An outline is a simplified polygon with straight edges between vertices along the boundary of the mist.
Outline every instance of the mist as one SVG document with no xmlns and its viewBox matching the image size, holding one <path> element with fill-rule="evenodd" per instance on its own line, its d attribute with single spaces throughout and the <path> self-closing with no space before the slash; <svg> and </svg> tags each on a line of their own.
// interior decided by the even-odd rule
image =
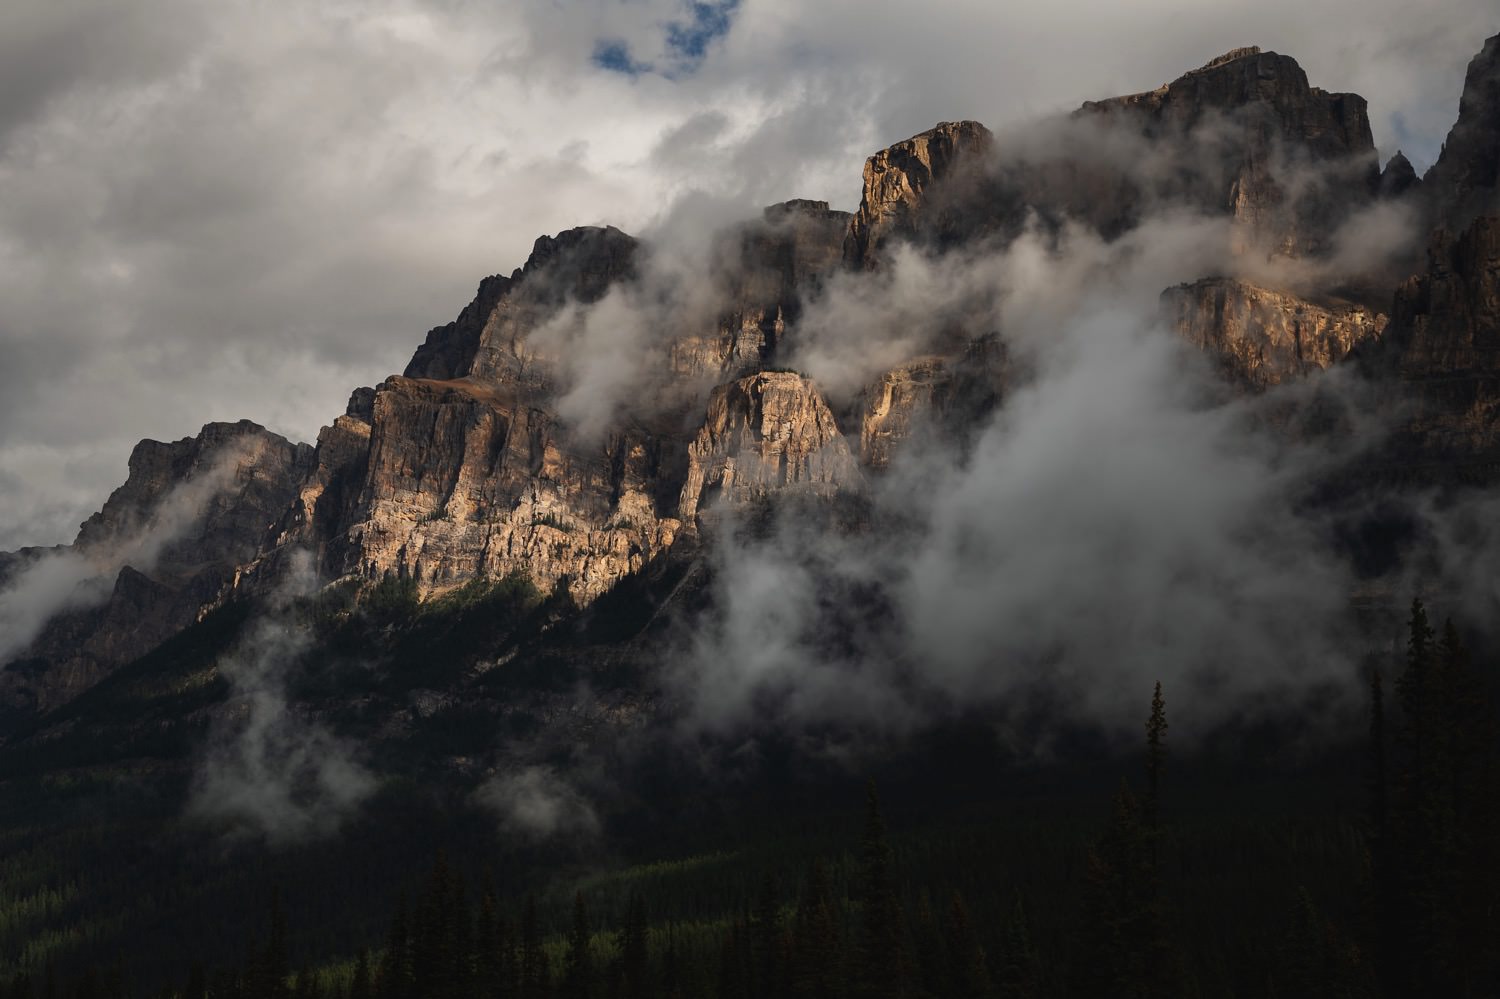
<svg viewBox="0 0 1500 999">
<path fill-rule="evenodd" d="M 376 779 L 360 761 L 358 747 L 344 740 L 290 697 L 290 684 L 300 669 L 310 668 L 306 659 L 315 642 L 309 627 L 297 617 L 297 602 L 315 593 L 318 585 L 309 554 L 299 553 L 287 579 L 249 625 L 238 645 L 217 663 L 216 670 L 230 685 L 229 697 L 216 719 L 196 772 L 189 805 L 189 815 L 227 828 L 231 835 L 260 837 L 275 845 L 333 835 L 375 789 Z"/>
<path fill-rule="evenodd" d="M 48 550 L 29 560 L 0 585 L 0 665 L 28 647 L 57 614 L 98 606 L 108 599 L 120 569 L 127 566 L 148 575 L 155 570 L 164 550 L 197 529 L 210 504 L 231 485 L 246 454 L 231 445 L 215 456 L 212 464 L 174 487 L 139 520 L 107 539 Z"/>
</svg>

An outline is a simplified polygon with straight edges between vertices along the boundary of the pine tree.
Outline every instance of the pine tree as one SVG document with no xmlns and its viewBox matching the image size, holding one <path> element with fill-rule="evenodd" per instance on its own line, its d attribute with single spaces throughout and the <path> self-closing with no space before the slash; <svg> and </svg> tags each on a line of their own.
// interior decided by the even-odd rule
<svg viewBox="0 0 1500 999">
<path fill-rule="evenodd" d="M 986 999 L 994 994 L 985 951 L 977 939 L 967 907 L 961 894 L 955 891 L 948 906 L 946 931 L 947 973 L 943 994 L 949 999 Z"/>
<path fill-rule="evenodd" d="M 793 942 L 792 994 L 800 999 L 835 999 L 842 991 L 843 969 L 842 943 L 838 918 L 835 913 L 830 880 L 827 870 L 821 861 L 815 861 L 810 868 L 796 914 Z"/>
<path fill-rule="evenodd" d="M 1000 999 L 1035 999 L 1039 994 L 1039 961 L 1032 939 L 1029 919 L 1021 896 L 1017 894 L 1003 929 L 1003 939 L 997 991 Z"/>
<path fill-rule="evenodd" d="M 487 869 L 481 877 L 481 895 L 475 930 L 475 991 L 479 996 L 492 997 L 501 993 L 506 963 L 503 959 L 500 926 L 491 874 Z"/>
<path fill-rule="evenodd" d="M 921 997 L 935 997 L 943 994 L 946 974 L 949 963 L 943 932 L 933 911 L 929 894 L 925 890 L 920 894 L 912 922 L 914 994 Z"/>
<path fill-rule="evenodd" d="M 867 815 L 862 847 L 862 865 L 860 881 L 861 916 L 855 986 L 857 999 L 902 999 L 907 995 L 906 955 L 903 943 L 902 913 L 894 882 L 893 857 L 874 784 L 870 782 L 867 788 Z"/>
<path fill-rule="evenodd" d="M 1154 833 L 1159 827 L 1159 806 L 1160 776 L 1165 754 L 1164 742 L 1168 726 L 1160 681 L 1155 684 L 1150 713 L 1146 724 L 1147 742 L 1147 792 L 1145 800 L 1145 822 L 1148 830 Z"/>
<path fill-rule="evenodd" d="M 587 911 L 582 891 L 575 893 L 572 927 L 569 934 L 565 962 L 564 995 L 568 999 L 589 999 L 593 992 L 593 971 L 589 949 L 590 939 Z"/>
<path fill-rule="evenodd" d="M 368 949 L 362 948 L 358 954 L 348 993 L 348 999 L 372 999 L 372 989 L 371 972 Z"/>
<path fill-rule="evenodd" d="M 773 999 L 780 994 L 781 968 L 780 958 L 781 938 L 780 916 L 774 879 L 767 873 L 763 878 L 754 911 L 749 921 L 750 938 L 752 955 L 752 989 L 757 996 Z"/>
<path fill-rule="evenodd" d="M 542 947 L 542 939 L 534 895 L 527 895 L 520 931 L 519 992 L 521 999 L 543 999 L 549 992 L 550 974 L 546 955 Z"/>
<path fill-rule="evenodd" d="M 377 993 L 380 999 L 408 999 L 411 993 L 410 936 L 407 894 L 403 891 L 399 896 L 396 910 L 381 961 Z"/>
<path fill-rule="evenodd" d="M 619 946 L 625 999 L 650 999 L 652 992 L 649 971 L 648 928 L 644 900 L 639 894 L 633 894 L 629 900 L 625 924 L 621 933 Z"/>
</svg>

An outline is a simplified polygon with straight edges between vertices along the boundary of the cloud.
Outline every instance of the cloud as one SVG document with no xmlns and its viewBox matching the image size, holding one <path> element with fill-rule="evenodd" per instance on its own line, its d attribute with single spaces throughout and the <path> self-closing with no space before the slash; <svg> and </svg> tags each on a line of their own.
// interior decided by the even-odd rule
<svg viewBox="0 0 1500 999">
<path fill-rule="evenodd" d="M 211 503 L 229 488 L 246 456 L 241 449 L 229 445 L 206 468 L 175 486 L 137 520 L 122 523 L 114 533 L 72 546 L 41 551 L 0 582 L 0 665 L 25 649 L 58 613 L 96 606 L 108 599 L 120 570 L 126 565 L 148 575 L 155 569 L 164 551 L 198 527 Z"/>
<path fill-rule="evenodd" d="M 1010 246 L 930 257 L 910 248 L 896 255 L 891 273 L 849 276 L 833 283 L 791 334 L 803 363 L 819 377 L 867 376 L 893 358 L 908 357 L 958 325 L 974 335 L 996 329 L 1026 362 L 1006 385 L 1004 407 L 980 423 L 970 445 L 917 420 L 914 438 L 872 484 L 863 528 L 845 533 L 794 502 L 762 526 L 729 521 L 711 533 L 711 605 L 685 621 L 670 668 L 687 729 L 749 738 L 771 726 L 798 733 L 833 724 L 898 733 L 976 708 L 1019 723 L 1043 708 L 1053 724 L 1079 723 L 1130 735 L 1153 683 L 1160 679 L 1182 712 L 1181 730 L 1189 739 L 1242 716 L 1295 716 L 1316 700 L 1330 721 L 1354 709 L 1356 664 L 1366 649 L 1348 603 L 1355 575 L 1322 513 L 1305 501 L 1316 482 L 1380 437 L 1381 424 L 1339 373 L 1320 380 L 1315 390 L 1355 410 L 1357 431 L 1335 442 L 1273 430 L 1266 415 L 1309 391 L 1296 385 L 1260 398 L 1233 398 L 1216 379 L 1209 361 L 1163 327 L 1155 291 L 1217 267 L 1236 273 L 1225 222 L 1169 213 L 1112 242 L 1074 225 L 1057 234 L 1033 228 Z M 858 383 L 832 382 L 847 398 Z"/>
<path fill-rule="evenodd" d="M 374 791 L 376 779 L 358 759 L 358 751 L 309 714 L 307 706 L 290 701 L 288 686 L 314 644 L 312 634 L 295 615 L 295 603 L 317 590 L 311 556 L 300 552 L 293 569 L 266 609 L 249 624 L 245 637 L 216 667 L 230 685 L 230 696 L 216 722 L 195 775 L 189 810 L 196 818 L 226 825 L 234 834 L 260 836 L 273 843 L 293 842 L 331 834 Z"/>
<path fill-rule="evenodd" d="M 536 842 L 558 838 L 589 838 L 597 835 L 601 828 L 598 816 L 593 806 L 570 778 L 565 777 L 553 767 L 542 765 L 521 765 L 516 769 L 499 774 L 482 784 L 474 793 L 475 801 L 498 815 L 501 832 L 525 841 Z"/>
</svg>

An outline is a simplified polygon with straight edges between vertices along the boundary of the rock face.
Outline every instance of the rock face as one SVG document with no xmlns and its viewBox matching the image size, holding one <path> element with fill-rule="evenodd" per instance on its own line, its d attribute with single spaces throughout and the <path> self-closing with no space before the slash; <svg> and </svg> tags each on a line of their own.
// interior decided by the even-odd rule
<svg viewBox="0 0 1500 999">
<path fill-rule="evenodd" d="M 1492 483 L 1500 473 L 1500 218 L 1484 217 L 1475 220 L 1458 238 L 1441 229 L 1433 235 L 1426 272 L 1405 282 L 1397 291 L 1390 327 L 1375 365 L 1378 377 L 1399 378 L 1404 386 L 1409 415 L 1396 435 L 1391 459 L 1398 468 L 1441 469 L 1439 478 Z"/>
<path fill-rule="evenodd" d="M 689 464 L 679 506 L 682 516 L 689 519 L 721 497 L 741 502 L 787 488 L 828 495 L 842 489 L 858 489 L 862 481 L 857 465 L 827 403 L 811 380 L 790 372 L 763 372 L 716 388 L 709 401 L 705 422 L 688 450 Z"/>
<path fill-rule="evenodd" d="M 1500 127 L 1495 123 L 1500 122 L 1500 34 L 1487 39 L 1482 50 L 1469 64 L 1456 123 L 1450 131 L 1438 159 L 1425 175 L 1423 185 L 1431 203 L 1434 224 L 1454 233 L 1463 231 L 1477 216 L 1500 215 Z"/>
<path fill-rule="evenodd" d="M 316 470 L 302 489 L 272 548 L 249 573 L 250 580 L 274 580 L 287 552 L 304 549 L 315 551 L 324 577 L 379 578 L 388 573 L 416 580 L 424 592 L 459 584 L 482 574 L 497 578 L 520 569 L 546 590 L 563 581 L 579 602 L 590 601 L 671 542 L 679 524 L 658 507 L 660 483 L 671 453 L 647 433 L 623 431 L 594 449 L 576 445 L 552 413 L 517 401 L 513 392 L 469 378 L 440 381 L 393 376 L 375 390 L 368 416 L 348 412 L 320 435 Z"/>
<path fill-rule="evenodd" d="M 1172 328 L 1187 341 L 1213 355 L 1231 380 L 1257 391 L 1318 370 L 1325 369 L 1348 356 L 1356 346 L 1379 336 L 1387 324 L 1387 317 L 1350 302 L 1331 300 L 1318 305 L 1291 295 L 1231 279 L 1211 278 L 1167 289 L 1162 295 L 1163 316 Z"/>
<path fill-rule="evenodd" d="M 68 570 L 83 581 L 83 602 L 55 616 L 10 666 L 0 672 L 0 707 L 12 711 L 39 711 L 64 702 L 196 620 L 204 607 L 218 601 L 232 584 L 236 571 L 263 547 L 312 466 L 313 450 L 306 445 L 294 444 L 249 422 L 207 424 L 198 436 L 169 443 L 142 441 L 130 456 L 128 480 L 111 495 L 100 512 L 83 524 L 74 545 L 36 557 L 65 559 Z M 24 587 L 27 578 L 17 575 L 14 580 Z"/>
<path fill-rule="evenodd" d="M 856 411 L 847 423 L 859 427 L 859 458 L 863 467 L 874 470 L 885 469 L 911 438 L 935 437 L 939 441 L 963 446 L 968 433 L 999 405 L 1015 377 L 1005 345 L 997 335 L 987 335 L 969 342 L 962 351 L 952 355 L 920 357 L 887 371 L 861 393 L 856 402 Z"/>
<path fill-rule="evenodd" d="M 869 157 L 864 168 L 861 204 L 849 227 L 843 255 L 850 264 L 867 269 L 878 267 L 884 250 L 895 242 L 919 240 L 940 245 L 964 234 L 965 222 L 964 200 L 972 201 L 994 138 L 986 127 L 974 121 L 946 122 Z"/>
<path fill-rule="evenodd" d="M 671 338 L 669 364 L 672 374 L 680 378 L 719 381 L 747 374 L 775 363 L 786 330 L 798 320 L 804 301 L 817 293 L 823 282 L 841 267 L 844 240 L 851 214 L 831 210 L 825 201 L 795 200 L 766 207 L 761 219 L 736 227 L 717 242 L 713 271 L 721 278 L 723 306 L 712 329 L 681 331 Z"/>
<path fill-rule="evenodd" d="M 547 373 L 530 348 L 529 335 L 568 301 L 587 305 L 599 300 L 613 284 L 633 274 L 637 240 L 612 227 L 579 227 L 552 237 L 538 237 L 526 264 L 508 278 L 493 276 L 482 281 L 476 297 L 453 323 L 431 330 L 405 370 L 405 377 L 448 380 L 468 377 L 502 381 L 519 388 L 547 390 Z"/>
<path fill-rule="evenodd" d="M 1140 130 L 1151 142 L 1181 145 L 1182 153 L 1166 176 L 1145 178 L 1168 197 L 1209 212 L 1229 214 L 1243 228 L 1245 249 L 1300 257 L 1320 252 L 1350 207 L 1367 199 L 1379 185 L 1379 170 L 1364 99 L 1354 94 L 1330 93 L 1310 86 L 1300 66 L 1292 58 L 1252 47 L 1234 50 L 1155 90 L 1084 104 L 1079 114 L 1113 120 Z"/>
</svg>

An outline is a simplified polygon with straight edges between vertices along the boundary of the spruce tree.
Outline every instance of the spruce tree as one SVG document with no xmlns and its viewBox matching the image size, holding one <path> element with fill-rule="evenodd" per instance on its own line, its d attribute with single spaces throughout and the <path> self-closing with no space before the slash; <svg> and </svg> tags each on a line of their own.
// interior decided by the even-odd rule
<svg viewBox="0 0 1500 999">
<path fill-rule="evenodd" d="M 550 989 L 550 975 L 546 955 L 542 947 L 542 939 L 534 895 L 527 895 L 520 929 L 519 992 L 521 999 L 544 999 Z"/>
<path fill-rule="evenodd" d="M 888 840 L 876 790 L 873 781 L 867 785 L 866 825 L 862 843 L 860 885 L 861 917 L 857 948 L 858 964 L 855 979 L 855 992 L 858 999 L 903 999 L 907 994 L 906 957 L 901 906 L 895 887 L 892 850 Z"/>
<path fill-rule="evenodd" d="M 564 992 L 566 999 L 589 999 L 593 992 L 593 970 L 589 951 L 590 935 L 586 905 L 581 891 L 575 893 L 572 926 L 568 937 L 565 961 Z"/>
<path fill-rule="evenodd" d="M 649 970 L 648 931 L 644 900 L 637 892 L 629 900 L 625 924 L 620 936 L 620 949 L 624 999 L 650 999 L 652 993 Z"/>
<path fill-rule="evenodd" d="M 796 912 L 793 942 L 792 994 L 800 999 L 835 999 L 842 992 L 843 972 L 842 942 L 838 917 L 835 912 L 830 879 L 825 865 L 819 860 L 811 865 Z"/>
<path fill-rule="evenodd" d="M 947 970 L 941 993 L 948 999 L 987 999 L 995 994 L 990 976 L 986 954 L 976 935 L 967 907 L 961 894 L 955 890 L 948 905 L 946 932 Z"/>
</svg>

